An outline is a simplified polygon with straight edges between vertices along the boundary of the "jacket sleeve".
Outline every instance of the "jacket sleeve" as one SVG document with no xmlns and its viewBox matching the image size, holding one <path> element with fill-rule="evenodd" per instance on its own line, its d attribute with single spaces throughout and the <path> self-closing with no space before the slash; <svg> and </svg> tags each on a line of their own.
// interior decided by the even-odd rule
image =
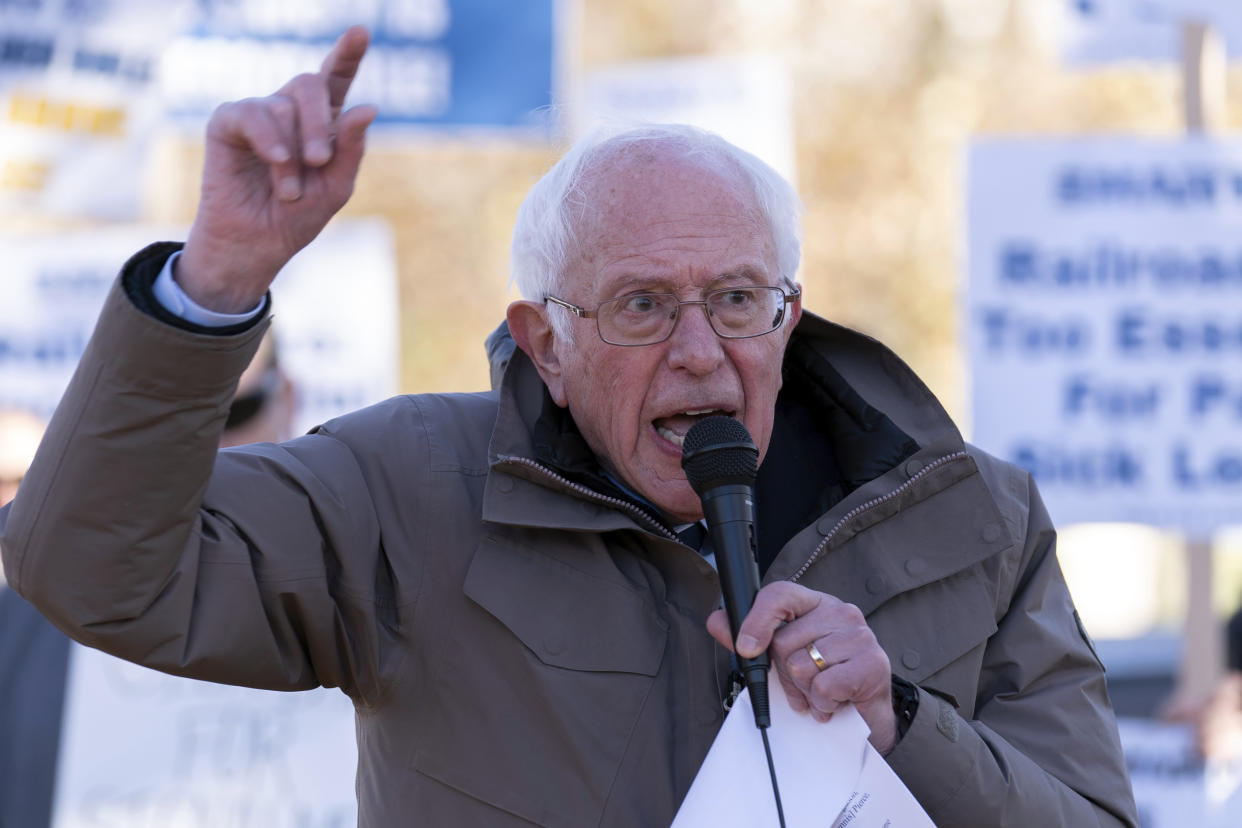
<svg viewBox="0 0 1242 828">
<path fill-rule="evenodd" d="M 967 826 L 1034 825 L 1095 826 L 1137 826 L 1137 814 L 1102 668 L 1079 622 L 1055 553 L 1055 531 L 1028 475 L 1025 488 L 1027 524 L 1013 596 L 986 647 L 973 719 L 964 718 L 949 701 L 920 688 L 917 714 L 904 737 L 886 759 L 938 825 Z"/>
<path fill-rule="evenodd" d="M 345 445 L 328 434 L 310 435 L 279 446 L 262 445 L 217 453 L 217 443 L 237 380 L 257 348 L 267 322 L 222 335 L 189 331 L 140 310 L 123 286 L 144 254 L 130 261 L 107 299 L 96 328 L 15 501 L 0 513 L 0 547 L 9 584 L 65 632 L 87 645 L 165 672 L 232 684 L 286 690 L 337 685 L 363 704 L 377 694 L 380 656 L 389 625 L 377 610 L 375 585 L 384 570 L 375 511 L 356 459 Z"/>
</svg>

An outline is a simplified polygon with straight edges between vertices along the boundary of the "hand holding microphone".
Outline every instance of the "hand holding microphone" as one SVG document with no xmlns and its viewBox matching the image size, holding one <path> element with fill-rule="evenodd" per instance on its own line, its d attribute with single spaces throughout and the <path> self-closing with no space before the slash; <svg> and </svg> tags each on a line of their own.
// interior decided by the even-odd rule
<svg viewBox="0 0 1242 828">
<path fill-rule="evenodd" d="M 728 417 L 706 418 L 690 429 L 684 441 L 682 463 L 690 483 L 702 501 L 720 575 L 728 630 L 719 612 L 708 619 L 708 630 L 737 653 L 755 710 L 756 724 L 763 729 L 769 720 L 767 677 L 770 658 L 792 708 L 826 722 L 842 705 L 852 702 L 871 729 L 870 743 L 883 755 L 896 743 L 897 729 L 891 694 L 891 665 L 859 609 L 830 595 L 787 581 L 778 581 L 759 589 L 759 575 L 754 550 L 754 487 L 759 455 L 744 425 Z M 812 659 L 811 646 L 825 661 L 821 666 Z"/>
</svg>

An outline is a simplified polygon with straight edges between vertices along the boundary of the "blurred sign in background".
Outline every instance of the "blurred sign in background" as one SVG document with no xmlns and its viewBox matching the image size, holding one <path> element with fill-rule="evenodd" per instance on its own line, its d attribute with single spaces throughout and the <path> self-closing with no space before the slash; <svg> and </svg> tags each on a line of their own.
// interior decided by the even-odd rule
<svg viewBox="0 0 1242 828">
<path fill-rule="evenodd" d="M 349 98 L 379 106 L 378 125 L 522 132 L 547 137 L 557 75 L 555 0 L 526 0 L 519 4 L 480 0 L 392 0 L 343 3 L 327 0 L 23 0 L 0 3 L 0 125 L 0 206 L 109 219 L 133 219 L 139 215 L 152 139 L 158 127 L 171 124 L 199 135 L 211 112 L 222 102 L 272 92 L 300 72 L 316 70 L 340 32 L 353 23 L 369 26 L 373 42 Z"/>
<path fill-rule="evenodd" d="M 392 395 L 397 389 L 398 355 L 395 270 L 390 227 L 378 218 L 336 221 L 290 262 L 273 288 L 273 330 L 278 341 L 280 363 L 297 388 L 299 410 L 294 422 L 294 433 L 301 433 L 330 418 Z M 89 337 L 101 306 L 120 268 L 132 254 L 153 241 L 185 238 L 187 227 L 128 225 L 90 230 L 32 233 L 21 236 L 0 235 L 0 258 L 6 265 L 0 288 L 0 407 L 19 407 L 49 419 Z M 349 291 L 341 290 L 343 274 L 349 274 Z"/>
<path fill-rule="evenodd" d="M 365 101 L 379 106 L 379 125 L 528 130 L 545 133 L 555 80 L 555 0 L 524 0 L 520 3 L 498 3 L 493 0 L 372 0 L 345 3 L 329 0 L 200 0 L 195 24 L 167 47 L 160 69 L 160 86 L 167 113 L 197 129 L 220 101 L 252 96 L 259 90 L 276 89 L 297 73 L 317 66 L 342 30 L 353 24 L 365 25 L 371 31 L 371 46 L 346 103 Z"/>
<path fill-rule="evenodd" d="M 1210 24 L 1223 36 L 1231 54 L 1242 53 L 1242 6 L 1225 0 L 1055 0 L 1062 4 L 1065 18 L 1062 39 L 1062 53 L 1068 62 L 1084 64 L 1101 64 L 1120 60 L 1165 61 L 1178 62 L 1182 56 L 1182 25 L 1189 20 Z"/>
<path fill-rule="evenodd" d="M 1090 138 L 983 142 L 973 147 L 969 175 L 969 285 L 963 318 L 970 356 L 975 440 L 1033 472 L 1053 516 L 1061 524 L 1095 521 L 1137 522 L 1204 535 L 1242 520 L 1242 145 L 1223 141 Z"/>
</svg>

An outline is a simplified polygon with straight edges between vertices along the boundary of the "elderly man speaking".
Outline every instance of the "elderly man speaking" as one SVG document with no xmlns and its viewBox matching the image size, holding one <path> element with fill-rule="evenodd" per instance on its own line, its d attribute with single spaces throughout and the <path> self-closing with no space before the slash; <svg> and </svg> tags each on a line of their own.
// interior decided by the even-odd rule
<svg viewBox="0 0 1242 828">
<path fill-rule="evenodd" d="M 882 345 L 803 312 L 794 274 L 799 258 L 796 196 L 767 166 L 716 137 L 681 127 L 644 128 L 575 146 L 533 189 L 516 219 L 513 272 L 525 298 L 510 305 L 506 321 L 517 346 L 494 393 L 404 396 L 341 418 L 289 442 L 216 452 L 232 392 L 267 323 L 269 283 L 350 197 L 373 107 L 341 108 L 368 41 L 364 29 L 345 32 L 318 73 L 296 77 L 275 95 L 221 106 L 208 126 L 202 201 L 186 245 L 154 244 L 127 263 L 15 503 L 0 518 L 5 569 L 11 585 L 82 642 L 171 673 L 266 688 L 340 687 L 357 705 L 359 821 L 366 826 L 431 825 L 659 826 L 671 821 L 719 727 L 731 684 L 731 640 L 712 563 L 675 533 L 703 515 L 681 466 L 682 438 L 699 418 L 722 414 L 744 423 L 763 458 L 755 492 L 763 585 L 735 643 L 742 657 L 769 650 L 775 675 L 794 709 L 821 721 L 851 702 L 871 727 L 871 741 L 940 826 L 1134 825 L 1135 813 L 1101 668 L 1078 622 L 1055 556 L 1053 531 L 1028 476 L 968 446 L 923 384 Z"/>
</svg>

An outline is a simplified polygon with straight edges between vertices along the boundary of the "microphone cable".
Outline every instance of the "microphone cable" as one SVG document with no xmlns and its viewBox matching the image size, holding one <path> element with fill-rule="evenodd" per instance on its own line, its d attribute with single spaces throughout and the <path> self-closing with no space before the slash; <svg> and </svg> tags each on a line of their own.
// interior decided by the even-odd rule
<svg viewBox="0 0 1242 828">
<path fill-rule="evenodd" d="M 765 751 L 777 813 L 780 828 L 786 828 L 781 798 L 772 754 L 768 734 L 768 728 L 758 728 L 761 735 Z"/>
</svg>

